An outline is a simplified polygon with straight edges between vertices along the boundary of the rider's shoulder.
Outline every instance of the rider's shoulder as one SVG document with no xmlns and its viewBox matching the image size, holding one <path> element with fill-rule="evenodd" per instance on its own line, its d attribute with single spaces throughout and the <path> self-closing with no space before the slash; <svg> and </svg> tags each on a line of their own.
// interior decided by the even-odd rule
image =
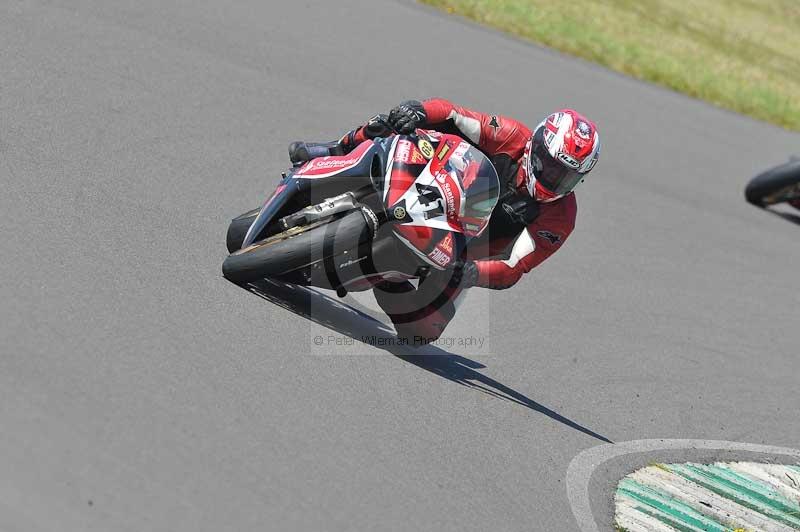
<svg viewBox="0 0 800 532">
<path fill-rule="evenodd" d="M 522 122 L 514 118 L 502 115 L 488 115 L 488 126 L 498 131 L 505 131 L 512 132 L 523 137 L 526 139 L 532 135 L 532 130 Z"/>
</svg>

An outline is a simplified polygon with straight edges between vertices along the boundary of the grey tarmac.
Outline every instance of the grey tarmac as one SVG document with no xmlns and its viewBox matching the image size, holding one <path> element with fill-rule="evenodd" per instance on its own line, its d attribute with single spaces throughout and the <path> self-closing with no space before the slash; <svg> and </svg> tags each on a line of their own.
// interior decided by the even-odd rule
<svg viewBox="0 0 800 532">
<path fill-rule="evenodd" d="M 565 487 L 568 464 L 581 452 L 606 442 L 663 438 L 735 441 L 794 448 L 800 443 L 798 368 L 800 337 L 800 225 L 745 204 L 742 191 L 749 177 L 800 152 L 800 137 L 404 1 L 50 0 L 2 0 L 0 4 L 0 246 L 0 530 L 194 531 L 255 530 L 578 530 Z M 572 106 L 596 120 L 604 140 L 602 158 L 578 193 L 578 226 L 562 250 L 508 291 L 472 290 L 445 335 L 454 340 L 418 358 L 387 342 L 344 342 L 351 336 L 392 337 L 367 297 L 343 301 L 321 295 L 305 318 L 292 303 L 240 289 L 220 277 L 228 219 L 261 203 L 287 164 L 286 145 L 295 139 L 328 140 L 406 98 L 444 96 L 470 107 L 534 123 L 556 107 Z"/>
</svg>

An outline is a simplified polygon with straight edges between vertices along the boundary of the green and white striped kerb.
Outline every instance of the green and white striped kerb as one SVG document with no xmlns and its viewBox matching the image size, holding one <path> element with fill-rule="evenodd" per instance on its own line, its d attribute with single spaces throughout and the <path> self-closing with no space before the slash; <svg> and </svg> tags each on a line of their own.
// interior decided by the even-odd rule
<svg viewBox="0 0 800 532">
<path fill-rule="evenodd" d="M 737 462 L 706 465 L 692 463 L 678 464 L 656 464 L 639 470 L 623 478 L 617 488 L 615 497 L 617 529 L 632 532 L 648 531 L 673 532 L 793 531 L 800 530 L 800 466 Z"/>
</svg>

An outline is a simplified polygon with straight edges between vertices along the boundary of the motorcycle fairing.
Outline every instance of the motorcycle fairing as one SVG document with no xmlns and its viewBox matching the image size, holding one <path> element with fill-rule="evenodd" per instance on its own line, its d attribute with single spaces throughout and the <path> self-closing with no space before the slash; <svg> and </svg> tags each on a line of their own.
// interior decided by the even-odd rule
<svg viewBox="0 0 800 532">
<path fill-rule="evenodd" d="M 325 195 L 326 183 L 318 180 L 331 177 L 357 177 L 373 178 L 373 159 L 377 158 L 382 164 L 383 156 L 383 149 L 379 144 L 367 141 L 361 144 L 352 152 L 345 156 L 332 156 L 315 159 L 306 163 L 299 168 L 289 172 L 270 198 L 266 202 L 249 229 L 241 247 L 245 248 L 254 243 L 268 225 L 273 222 L 285 206 L 298 194 L 312 194 L 319 195 L 321 200 Z"/>
<path fill-rule="evenodd" d="M 423 261 L 437 269 L 445 269 L 452 265 L 465 248 L 467 240 L 463 234 L 454 231 L 437 229 L 422 226 L 396 225 L 394 229 L 395 237 L 403 243 Z"/>
<path fill-rule="evenodd" d="M 272 220 L 275 214 L 286 204 L 296 191 L 296 187 L 297 183 L 286 179 L 283 183 L 279 185 L 270 197 L 266 201 L 248 230 L 242 243 L 241 248 L 246 248 L 251 245 L 262 231 Z"/>
<path fill-rule="evenodd" d="M 395 236 L 427 263 L 438 269 L 444 269 L 451 265 L 464 248 L 466 240 L 460 218 L 464 213 L 462 202 L 463 194 L 460 179 L 454 178 L 455 167 L 450 164 L 451 157 L 457 166 L 466 167 L 464 157 L 471 146 L 458 137 L 447 135 L 433 137 L 425 135 L 414 142 L 408 137 L 394 138 L 387 161 L 387 174 L 389 179 L 385 180 L 384 201 L 389 218 L 394 220 Z"/>
<path fill-rule="evenodd" d="M 375 147 L 372 142 L 363 142 L 347 155 L 341 156 L 328 156 L 316 158 L 309 161 L 302 165 L 298 170 L 294 172 L 293 177 L 300 179 L 319 179 L 329 177 L 336 175 L 369 175 L 372 162 L 372 158 L 367 156 L 374 152 Z"/>
</svg>

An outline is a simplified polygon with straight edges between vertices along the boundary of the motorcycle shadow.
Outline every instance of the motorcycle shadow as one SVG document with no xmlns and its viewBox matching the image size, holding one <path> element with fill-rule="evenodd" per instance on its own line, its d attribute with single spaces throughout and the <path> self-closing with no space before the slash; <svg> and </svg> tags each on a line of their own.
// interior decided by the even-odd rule
<svg viewBox="0 0 800 532">
<path fill-rule="evenodd" d="M 269 279 L 238 286 L 264 299 L 305 318 L 359 342 L 366 337 L 370 338 L 370 346 L 385 350 L 400 359 L 448 380 L 503 400 L 512 402 L 540 413 L 564 425 L 591 437 L 607 443 L 614 443 L 607 438 L 531 399 L 519 392 L 477 371 L 487 366 L 465 357 L 447 352 L 433 345 L 415 348 L 397 343 L 395 334 L 392 328 L 364 312 L 314 290 Z"/>
<path fill-rule="evenodd" d="M 770 208 L 763 208 L 768 212 L 783 219 L 798 225 L 800 225 L 800 215 L 799 215 L 781 210 L 774 209 Z"/>
</svg>

